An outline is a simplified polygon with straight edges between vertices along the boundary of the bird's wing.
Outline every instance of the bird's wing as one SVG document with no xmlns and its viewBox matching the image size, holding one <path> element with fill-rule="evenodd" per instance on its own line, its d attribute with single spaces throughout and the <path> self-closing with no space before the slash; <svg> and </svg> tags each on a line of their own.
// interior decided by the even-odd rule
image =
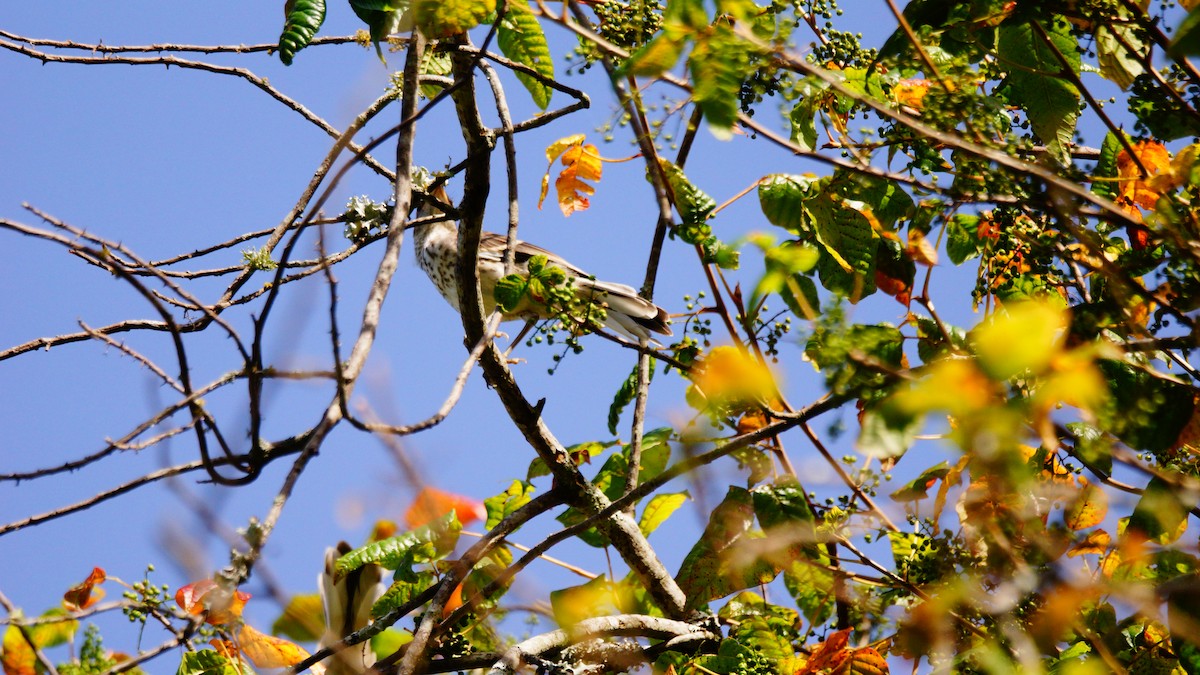
<svg viewBox="0 0 1200 675">
<path fill-rule="evenodd" d="M 545 255 L 549 263 L 559 267 L 575 278 L 574 285 L 577 294 L 582 298 L 593 296 L 596 301 L 606 304 L 609 310 L 605 323 L 611 329 L 634 340 L 649 337 L 650 332 L 673 335 L 667 323 L 668 317 L 666 311 L 639 296 L 637 290 L 625 284 L 597 280 L 583 270 L 550 251 L 526 242 L 518 241 L 514 251 L 514 260 L 518 267 L 524 269 L 531 257 Z M 502 235 L 484 232 L 481 239 L 480 258 L 484 261 L 498 263 L 502 261 L 508 238 Z"/>
<path fill-rule="evenodd" d="M 524 241 L 517 240 L 514 252 L 514 260 L 517 266 L 524 268 L 531 258 L 538 255 L 545 256 L 550 263 L 577 277 L 588 277 L 589 275 L 583 270 L 550 251 Z M 480 258 L 492 262 L 501 262 L 507 245 L 507 236 L 484 231 L 481 238 L 480 251 Z"/>
</svg>

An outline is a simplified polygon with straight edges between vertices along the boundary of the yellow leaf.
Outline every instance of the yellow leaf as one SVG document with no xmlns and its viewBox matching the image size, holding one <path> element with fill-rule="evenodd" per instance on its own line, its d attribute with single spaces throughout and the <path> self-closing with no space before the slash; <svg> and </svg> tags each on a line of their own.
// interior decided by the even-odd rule
<svg viewBox="0 0 1200 675">
<path fill-rule="evenodd" d="M 243 625 L 238 632 L 238 642 L 242 652 L 256 668 L 282 668 L 292 666 L 308 657 L 309 653 L 298 645 L 287 640 L 262 633 L 248 625 Z"/>
<path fill-rule="evenodd" d="M 772 372 L 758 359 L 742 348 L 727 345 L 715 347 L 700 359 L 688 376 L 693 381 L 694 395 L 689 397 L 689 401 L 699 404 L 699 408 L 709 408 L 720 411 L 743 410 L 766 404 L 776 398 L 776 383 Z"/>
<path fill-rule="evenodd" d="M 569 147 L 574 146 L 582 145 L 586 137 L 585 134 L 577 134 L 565 137 L 557 140 L 547 147 L 546 152 L 548 163 L 553 164 Z"/>
<path fill-rule="evenodd" d="M 899 81 L 893 88 L 892 93 L 893 97 L 897 104 L 910 107 L 917 110 L 921 110 L 923 106 L 923 100 L 928 91 L 930 83 L 927 79 L 907 79 Z"/>
<path fill-rule="evenodd" d="M 0 655 L 0 663 L 3 667 L 5 675 L 35 675 L 37 670 L 36 656 L 32 648 L 16 626 L 10 625 L 5 631 L 3 641 L 3 651 Z"/>
<path fill-rule="evenodd" d="M 996 399 L 995 385 L 969 359 L 955 358 L 944 358 L 930 366 L 923 378 L 911 387 L 896 394 L 893 401 L 902 410 L 910 414 L 917 415 L 937 410 L 946 410 L 951 416 L 959 417 L 988 406 Z"/>
<path fill-rule="evenodd" d="M 1106 493 L 1095 485 L 1088 482 L 1085 478 L 1081 477 L 1082 486 L 1079 492 L 1067 507 L 1064 513 L 1064 521 L 1068 528 L 1077 531 L 1098 525 L 1107 516 L 1108 502 L 1108 497 Z"/>
<path fill-rule="evenodd" d="M 972 331 L 972 341 L 982 369 L 995 380 L 1004 381 L 1027 370 L 1040 375 L 1061 350 L 1069 320 L 1067 313 L 1063 308 L 1046 301 L 1026 301 L 1007 306 L 1007 312 L 993 316 L 991 320 Z"/>
<path fill-rule="evenodd" d="M 1082 410 L 1095 410 L 1104 403 L 1108 390 L 1106 380 L 1095 364 L 1089 349 L 1077 349 L 1054 358 L 1046 375 L 1039 384 L 1034 398 L 1036 407 L 1046 410 L 1055 407 L 1060 403 L 1073 406 Z"/>
</svg>

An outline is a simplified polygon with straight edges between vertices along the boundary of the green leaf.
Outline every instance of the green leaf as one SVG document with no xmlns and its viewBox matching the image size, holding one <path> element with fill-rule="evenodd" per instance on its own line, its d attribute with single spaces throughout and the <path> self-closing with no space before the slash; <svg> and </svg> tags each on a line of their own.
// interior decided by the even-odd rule
<svg viewBox="0 0 1200 675">
<path fill-rule="evenodd" d="M 1075 85 L 1061 74 L 1064 68 L 1060 56 L 1064 58 L 1069 69 L 1077 75 L 1080 69 L 1080 48 L 1067 23 L 1059 18 L 1048 27 L 1032 23 L 1003 24 L 1000 28 L 998 49 L 1002 64 L 1012 63 L 1005 81 L 1011 101 L 1023 108 L 1035 133 L 1046 145 L 1051 155 L 1064 164 L 1068 164 L 1068 154 L 1078 117 L 1079 93 Z"/>
<path fill-rule="evenodd" d="M 811 279 L 803 275 L 814 267 L 820 257 L 819 251 L 810 245 L 788 240 L 775 246 L 773 238 L 766 235 L 759 235 L 751 238 L 764 252 L 765 270 L 750 297 L 749 306 L 753 308 L 759 307 L 760 300 L 768 294 L 786 294 L 785 303 L 790 298 L 796 305 L 797 316 L 806 318 L 811 315 L 803 312 L 792 289 L 794 285 L 806 300 L 810 299 L 803 294 L 802 280 L 807 280 L 811 285 Z"/>
<path fill-rule="evenodd" d="M 954 349 L 965 350 L 967 343 L 966 333 L 962 328 L 955 326 L 943 326 L 949 338 L 943 335 L 937 324 L 933 319 L 926 317 L 917 317 L 915 321 L 918 339 L 917 343 L 918 355 L 922 362 L 929 363 L 938 357 L 949 353 Z"/>
<path fill-rule="evenodd" d="M 621 413 L 634 399 L 638 378 L 638 367 L 635 363 L 633 370 L 622 383 L 609 407 L 607 422 L 607 427 L 610 434 L 616 435 Z M 651 362 L 650 367 L 651 378 L 654 368 Z"/>
<path fill-rule="evenodd" d="M 895 181 L 872 176 L 862 175 L 839 169 L 831 182 L 831 186 L 844 201 L 851 200 L 862 202 L 870 208 L 870 213 L 882 229 L 895 231 L 899 221 L 911 219 L 916 209 L 912 197 Z"/>
<path fill-rule="evenodd" d="M 860 432 L 856 446 L 864 455 L 879 459 L 891 459 L 900 457 L 912 446 L 921 427 L 923 419 L 919 416 L 890 414 L 885 404 L 882 408 L 871 408 L 863 412 Z"/>
<path fill-rule="evenodd" d="M 497 9 L 495 0 L 413 0 L 412 9 L 416 25 L 428 38 L 442 38 L 463 33 L 480 24 Z"/>
<path fill-rule="evenodd" d="M 514 273 L 506 276 L 497 281 L 493 291 L 493 298 L 503 311 L 513 311 L 519 305 L 526 294 L 529 287 L 529 280 L 523 275 Z"/>
<path fill-rule="evenodd" d="M 1168 48 L 1168 54 L 1174 58 L 1181 59 L 1190 56 L 1200 55 L 1200 6 L 1192 8 L 1176 30 L 1174 38 Z"/>
<path fill-rule="evenodd" d="M 411 15 L 408 11 L 409 7 L 409 0 L 350 0 L 351 7 L 354 12 L 368 27 L 370 37 L 375 46 L 377 54 L 382 62 L 387 63 L 382 51 L 381 44 L 391 34 L 411 29 Z"/>
<path fill-rule="evenodd" d="M 981 251 L 981 243 L 978 236 L 980 217 L 975 215 L 961 214 L 954 214 L 946 222 L 947 245 L 946 243 L 947 256 L 954 265 L 959 265 L 979 255 Z"/>
<path fill-rule="evenodd" d="M 617 73 L 643 77 L 657 77 L 674 68 L 683 52 L 691 32 L 684 26 L 669 23 L 665 25 L 660 33 L 651 40 L 634 51 L 618 71 Z"/>
<path fill-rule="evenodd" d="M 495 606 L 497 602 L 507 591 L 512 581 L 511 577 L 506 580 L 502 580 L 502 576 L 513 563 L 513 554 L 507 546 L 498 546 L 491 551 L 478 563 L 474 566 L 470 574 L 464 579 L 462 591 L 464 599 L 472 597 L 486 590 L 495 582 L 499 582 L 494 590 L 489 594 L 481 596 L 479 609 L 488 609 Z"/>
<path fill-rule="evenodd" d="M 784 585 L 795 600 L 800 611 L 812 625 L 820 625 L 831 616 L 835 607 L 834 594 L 835 579 L 829 568 L 831 562 L 822 548 L 819 556 L 811 560 L 798 560 L 783 572 Z"/>
<path fill-rule="evenodd" d="M 710 601 L 771 580 L 777 573 L 776 569 L 753 556 L 735 554 L 736 546 L 747 541 L 754 514 L 753 498 L 750 491 L 731 485 L 725 498 L 713 511 L 704 533 L 685 558 L 675 579 L 687 597 L 687 609 L 697 609 L 706 605 Z"/>
<path fill-rule="evenodd" d="M 671 452 L 670 440 L 674 430 L 669 427 L 661 427 L 644 434 L 643 438 L 639 476 L 641 482 L 652 480 L 662 473 L 666 468 L 670 460 Z"/>
<path fill-rule="evenodd" d="M 698 31 L 706 29 L 711 22 L 703 0 L 667 0 L 663 15 L 665 25 L 675 25 Z"/>
<path fill-rule="evenodd" d="M 1111 437 L 1095 427 L 1081 422 L 1066 424 L 1067 428 L 1075 438 L 1075 446 L 1073 454 L 1077 456 L 1089 466 L 1097 469 L 1107 474 L 1112 472 L 1113 461 Z"/>
<path fill-rule="evenodd" d="M 683 222 L 683 226 L 680 231 L 681 238 L 688 243 L 697 244 L 708 238 L 712 234 L 706 222 L 717 205 L 713 198 L 690 182 L 681 169 L 667 159 L 660 159 L 660 164 L 674 197 L 674 202 Z"/>
<path fill-rule="evenodd" d="M 325 0 L 288 0 L 285 9 L 285 25 L 278 44 L 280 58 L 284 65 L 291 65 L 295 54 L 307 46 L 319 30 L 325 18 L 326 10 Z"/>
<path fill-rule="evenodd" d="M 810 541 L 816 536 L 813 527 L 815 519 L 805 494 L 800 485 L 792 479 L 785 478 L 773 485 L 760 485 L 752 490 L 752 501 L 759 523 L 765 528 L 772 528 L 784 526 L 799 526 L 803 529 L 799 538 L 803 538 L 807 535 Z"/>
<path fill-rule="evenodd" d="M 214 650 L 207 649 L 198 651 L 184 652 L 176 675 L 254 675 L 254 671 L 246 661 L 242 660 L 231 661 Z"/>
<path fill-rule="evenodd" d="M 1140 29 L 1132 22 L 1126 23 L 1112 22 L 1099 24 L 1095 32 L 1095 48 L 1101 73 L 1106 78 L 1115 83 L 1123 90 L 1127 90 L 1132 84 L 1136 77 L 1144 73 L 1145 69 L 1140 58 L 1147 50 L 1140 38 Z M 1125 17 L 1126 13 L 1121 11 L 1121 17 Z"/>
<path fill-rule="evenodd" d="M 713 32 L 698 38 L 689 58 L 689 69 L 693 83 L 693 100 L 703 113 L 711 133 L 720 140 L 729 140 L 738 115 L 738 94 L 744 77 L 750 67 L 750 55 L 747 47 L 731 30 L 727 25 L 719 24 Z"/>
<path fill-rule="evenodd" d="M 809 77 L 802 81 L 797 88 L 796 94 L 799 99 L 790 112 L 789 117 L 791 131 L 789 138 L 803 150 L 811 152 L 817 149 L 818 135 L 816 124 L 816 119 L 828 97 L 829 85 L 822 80 L 814 77 Z"/>
<path fill-rule="evenodd" d="M 639 527 L 644 535 L 649 535 L 656 529 L 690 498 L 690 494 L 685 490 L 684 492 L 658 494 L 651 498 L 644 508 L 639 521 Z"/>
<path fill-rule="evenodd" d="M 673 432 L 672 428 L 658 428 L 643 435 L 639 478 L 642 482 L 651 480 L 661 474 L 669 462 L 671 451 L 669 440 Z M 625 494 L 628 485 L 627 480 L 630 457 L 630 446 L 626 445 L 621 452 L 610 456 L 598 471 L 592 482 L 610 500 L 618 499 Z M 579 538 L 589 545 L 600 548 L 608 546 L 608 538 L 598 529 L 593 527 L 580 534 Z M 571 507 L 555 518 L 565 526 L 571 526 L 584 521 L 587 517 L 581 510 Z"/>
<path fill-rule="evenodd" d="M 820 325 L 806 343 L 805 354 L 826 376 L 826 384 L 831 391 L 838 394 L 861 397 L 870 401 L 887 396 L 889 377 L 872 369 L 864 369 L 851 357 L 852 353 L 872 358 L 883 364 L 899 369 L 902 365 L 904 336 L 898 329 L 887 324 L 864 325 L 858 324 L 845 327 Z"/>
<path fill-rule="evenodd" d="M 877 250 L 876 233 L 865 213 L 868 207 L 838 200 L 826 193 L 811 202 L 810 209 L 813 215 L 817 241 L 824 247 L 818 266 L 818 275 L 824 288 L 846 297 L 853 305 L 875 292 L 875 255 Z"/>
<path fill-rule="evenodd" d="M 428 49 L 423 53 L 420 71 L 422 75 L 449 76 L 452 72 L 453 65 L 450 56 L 446 53 Z M 443 90 L 442 86 L 435 84 L 420 84 L 420 90 L 423 96 L 428 99 L 433 99 Z"/>
<path fill-rule="evenodd" d="M 487 513 L 485 529 L 490 530 L 496 526 L 505 518 L 530 501 L 535 488 L 529 484 L 514 480 L 506 491 L 484 500 L 485 509 Z"/>
<path fill-rule="evenodd" d="M 398 570 L 410 568 L 414 564 L 440 559 L 452 552 L 462 528 L 455 513 L 451 512 L 433 523 L 425 525 L 408 532 L 355 549 L 339 558 L 335 564 L 336 575 L 340 578 L 368 563 L 377 563 L 389 570 Z"/>
<path fill-rule="evenodd" d="M 777 663 L 794 655 L 795 651 L 791 643 L 792 625 L 771 617 L 759 615 L 744 617 L 738 621 L 731 631 L 730 637 L 736 640 L 741 645 L 754 651 L 757 658 L 764 658 L 773 663 Z M 798 615 L 795 620 L 799 621 Z"/>
<path fill-rule="evenodd" d="M 1147 485 L 1125 528 L 1125 533 L 1129 534 L 1135 531 L 1150 540 L 1165 544 L 1173 543 L 1181 534 L 1190 510 L 1196 506 L 1196 499 L 1194 495 L 1185 496 L 1183 490 L 1170 484 L 1161 478 L 1154 476 Z"/>
<path fill-rule="evenodd" d="M 950 473 L 951 467 L 945 460 L 925 470 L 917 477 L 890 495 L 892 499 L 901 502 L 917 501 L 928 496 L 928 490 L 938 481 Z"/>
<path fill-rule="evenodd" d="M 812 230 L 812 218 L 806 209 L 806 204 L 819 194 L 819 190 L 828 183 L 828 179 L 820 179 L 809 176 L 782 174 L 771 174 L 760 180 L 757 189 L 760 205 L 764 216 L 773 224 L 798 234 Z"/>
<path fill-rule="evenodd" d="M 371 607 L 371 617 L 377 619 L 406 604 L 435 583 L 436 579 L 431 572 L 419 572 L 410 574 L 397 574 L 395 580 Z"/>
<path fill-rule="evenodd" d="M 816 319 L 820 312 L 820 301 L 816 285 L 812 278 L 801 274 L 797 274 L 788 278 L 779 294 L 789 308 L 797 317 L 812 320 Z"/>
<path fill-rule="evenodd" d="M 1101 428 L 1109 431 L 1132 448 L 1157 454 L 1166 452 L 1174 448 L 1180 433 L 1191 418 L 1195 409 L 1194 391 L 1191 387 L 1156 375 L 1123 362 L 1104 360 L 1097 363 L 1108 381 L 1110 396 L 1106 405 L 1099 413 Z"/>
<path fill-rule="evenodd" d="M 703 262 L 707 264 L 715 264 L 722 269 L 735 270 L 740 267 L 740 251 L 734 246 L 728 245 L 714 237 L 710 237 L 701 243 L 703 254 Z"/>
<path fill-rule="evenodd" d="M 1105 137 L 1101 146 L 1100 157 L 1093 173 L 1092 192 L 1112 200 L 1116 198 L 1118 190 L 1116 181 L 1118 174 L 1116 158 L 1123 149 L 1123 145 L 1120 139 L 1116 134 L 1109 132 Z"/>
<path fill-rule="evenodd" d="M 546 79 L 553 79 L 555 75 L 553 62 L 542 27 L 530 8 L 526 0 L 506 0 L 506 13 L 498 25 L 497 40 L 503 54 L 513 61 L 529 67 Z M 538 108 L 544 110 L 548 107 L 553 91 L 550 87 L 528 73 L 517 71 L 516 76 L 529 92 Z"/>
</svg>

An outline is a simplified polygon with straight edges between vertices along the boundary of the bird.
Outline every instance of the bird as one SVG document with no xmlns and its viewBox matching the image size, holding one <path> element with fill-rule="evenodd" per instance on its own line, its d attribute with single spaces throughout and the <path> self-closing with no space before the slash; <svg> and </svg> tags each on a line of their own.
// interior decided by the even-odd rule
<svg viewBox="0 0 1200 675">
<path fill-rule="evenodd" d="M 353 550 L 347 542 L 339 542 L 338 546 L 327 548 L 322 572 L 318 576 L 318 587 L 325 615 L 325 630 L 318 647 L 323 648 L 338 642 L 346 636 L 367 626 L 371 619 L 370 610 L 383 593 L 382 578 L 383 570 L 378 564 L 369 563 L 340 578 L 335 574 L 335 564 L 338 558 Z M 375 663 L 376 658 L 368 640 L 339 651 L 325 661 L 325 675 L 347 675 L 364 673 Z"/>
<path fill-rule="evenodd" d="M 565 273 L 566 281 L 581 301 L 594 303 L 606 310 L 602 325 L 636 343 L 652 340 L 652 334 L 672 336 L 667 311 L 640 296 L 635 289 L 624 284 L 600 281 L 556 254 L 535 245 L 519 240 L 515 243 L 514 256 L 515 272 L 529 277 L 529 262 L 536 256 L 545 256 L 548 265 L 556 266 Z M 460 311 L 457 286 L 458 232 L 457 222 L 447 219 L 417 227 L 414 233 L 415 253 L 419 267 L 425 272 L 442 296 L 456 311 Z M 484 313 L 489 314 L 497 307 L 494 291 L 498 281 L 505 276 L 504 255 L 507 245 L 507 236 L 485 232 L 481 236 L 478 270 Z M 503 321 L 522 319 L 530 322 L 514 342 L 518 342 L 534 321 L 555 317 L 550 308 L 527 294 L 517 306 L 503 314 Z M 444 189 L 440 185 L 429 193 L 436 200 L 424 198 L 418 214 L 423 217 L 444 214 L 436 203 L 451 204 Z"/>
</svg>

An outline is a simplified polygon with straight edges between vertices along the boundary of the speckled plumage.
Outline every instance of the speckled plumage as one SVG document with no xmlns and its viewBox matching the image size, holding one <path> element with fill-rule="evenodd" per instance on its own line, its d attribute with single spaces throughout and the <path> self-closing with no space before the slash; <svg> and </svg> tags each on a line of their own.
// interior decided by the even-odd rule
<svg viewBox="0 0 1200 675">
<path fill-rule="evenodd" d="M 626 285 L 599 281 L 555 254 L 534 245 L 518 240 L 515 249 L 516 272 L 528 274 L 528 260 L 534 256 L 545 255 L 549 263 L 565 270 L 578 295 L 603 305 L 607 309 L 604 326 L 634 341 L 650 338 L 652 333 L 671 335 L 665 310 L 638 296 L 636 290 Z M 456 272 L 458 231 L 453 220 L 417 227 L 414 232 L 415 253 L 418 264 L 453 308 L 459 310 Z M 495 310 L 494 289 L 496 282 L 504 276 L 503 256 L 506 246 L 506 236 L 484 232 L 481 239 L 478 269 L 485 314 Z M 544 305 L 527 298 L 518 307 L 504 315 L 504 320 L 549 318 L 551 314 Z M 440 212 L 424 205 L 421 210 L 424 215 Z M 445 201 L 443 192 L 435 196 Z"/>
</svg>

